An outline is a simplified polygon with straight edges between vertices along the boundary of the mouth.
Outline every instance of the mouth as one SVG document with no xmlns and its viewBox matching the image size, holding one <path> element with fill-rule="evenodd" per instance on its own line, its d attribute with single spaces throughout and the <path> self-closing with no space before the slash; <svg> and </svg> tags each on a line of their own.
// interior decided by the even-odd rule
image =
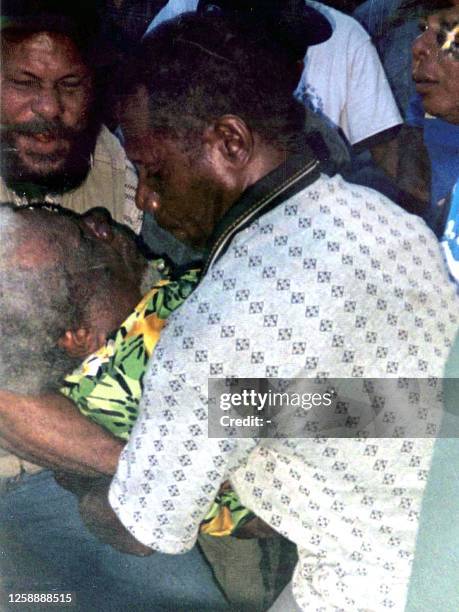
<svg viewBox="0 0 459 612">
<path fill-rule="evenodd" d="M 435 81 L 416 81 L 416 90 L 421 96 L 429 93 L 439 84 Z"/>
<path fill-rule="evenodd" d="M 49 132 L 43 132 L 41 133 L 19 134 L 17 141 L 18 148 L 20 148 L 29 155 L 39 155 L 43 156 L 52 155 L 58 155 L 59 158 L 64 155 L 68 148 L 68 143 L 59 136 Z"/>
<path fill-rule="evenodd" d="M 41 143 L 48 143 L 57 141 L 58 139 L 57 137 L 50 133 L 35 133 L 37 134 L 32 134 L 31 137 Z"/>
<path fill-rule="evenodd" d="M 437 80 L 427 77 L 414 77 L 416 91 L 420 94 L 428 93 L 439 84 Z"/>
</svg>

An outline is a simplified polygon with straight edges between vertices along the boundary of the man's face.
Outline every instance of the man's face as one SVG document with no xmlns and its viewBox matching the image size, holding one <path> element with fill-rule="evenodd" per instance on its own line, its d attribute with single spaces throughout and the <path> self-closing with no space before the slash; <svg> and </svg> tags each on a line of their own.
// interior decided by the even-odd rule
<svg viewBox="0 0 459 612">
<path fill-rule="evenodd" d="M 139 184 L 136 198 L 138 207 L 153 213 L 158 223 L 181 241 L 199 250 L 204 248 L 218 221 L 227 208 L 229 197 L 216 148 L 202 140 L 192 152 L 188 143 L 181 142 L 179 137 L 173 137 L 151 126 L 146 90 L 139 89 L 136 95 L 131 97 L 124 106 L 121 122 L 127 155 L 136 166 L 139 173 Z"/>
<path fill-rule="evenodd" d="M 8 182 L 29 181 L 64 189 L 66 177 L 73 177 L 87 171 L 88 156 L 93 150 L 95 139 L 95 129 L 90 111 L 93 102 L 91 74 L 72 40 L 62 34 L 42 32 L 17 40 L 4 40 L 2 46 L 1 92 L 2 150 L 2 174 Z"/>
<path fill-rule="evenodd" d="M 130 229 L 113 221 L 108 210 L 94 207 L 81 215 L 54 205 L 47 206 L 34 205 L 17 210 L 18 214 L 22 214 L 31 223 L 34 249 L 30 249 L 28 238 L 24 243 L 24 248 L 20 252 L 22 265 L 27 261 L 31 266 L 57 258 L 53 244 L 61 253 L 62 249 L 75 255 L 69 260 L 78 267 L 80 260 L 78 254 L 85 245 L 85 252 L 91 252 L 93 269 L 108 267 L 117 279 L 121 280 L 126 287 L 134 291 L 135 299 L 139 300 L 139 289 L 147 263 L 136 244 L 135 235 Z M 58 212 L 53 212 L 47 209 L 51 208 Z"/>
<path fill-rule="evenodd" d="M 134 232 L 127 227 L 114 221 L 107 209 L 99 207 L 91 209 L 80 216 L 77 221 L 82 236 L 97 241 L 108 253 L 113 264 L 118 269 L 120 278 L 125 277 L 127 281 L 139 288 L 146 266 L 146 259 L 138 248 Z"/>
<path fill-rule="evenodd" d="M 428 17 L 422 25 L 423 31 L 413 44 L 413 78 L 416 84 L 416 89 L 422 98 L 425 110 L 430 114 L 441 118 L 451 123 L 459 124 L 459 7 L 458 6 L 435 13 Z"/>
</svg>

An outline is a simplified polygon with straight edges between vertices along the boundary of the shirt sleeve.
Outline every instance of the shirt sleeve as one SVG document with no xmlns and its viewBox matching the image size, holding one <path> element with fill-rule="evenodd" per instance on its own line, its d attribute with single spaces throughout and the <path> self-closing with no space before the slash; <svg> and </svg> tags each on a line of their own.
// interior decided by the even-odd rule
<svg viewBox="0 0 459 612">
<path fill-rule="evenodd" d="M 365 41 L 348 49 L 350 56 L 348 77 L 347 82 L 346 103 L 343 110 L 342 123 L 351 143 L 355 144 L 402 123 L 402 119 L 399 112 L 389 84 L 376 50 L 370 40 L 366 39 Z"/>
<path fill-rule="evenodd" d="M 155 550 L 171 554 L 183 553 L 192 548 L 198 535 L 199 525 L 208 512 L 218 492 L 220 485 L 231 469 L 245 459 L 255 443 L 253 439 L 241 440 L 208 437 L 207 410 L 207 388 L 191 385 L 184 373 L 178 374 L 170 371 L 171 364 L 168 360 L 159 364 L 157 359 L 151 366 L 147 375 L 139 417 L 128 444 L 121 457 L 116 476 L 112 484 L 109 497 L 110 503 L 127 529 L 140 541 Z"/>
</svg>

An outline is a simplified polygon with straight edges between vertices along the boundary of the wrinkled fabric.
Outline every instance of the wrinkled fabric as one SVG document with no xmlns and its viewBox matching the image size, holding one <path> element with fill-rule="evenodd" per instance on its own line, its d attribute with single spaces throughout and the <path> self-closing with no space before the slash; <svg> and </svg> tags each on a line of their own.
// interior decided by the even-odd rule
<svg viewBox="0 0 459 612">
<path fill-rule="evenodd" d="M 397 427 L 398 408 L 413 405 L 417 431 L 435 435 L 437 424 L 430 419 L 441 403 L 441 390 L 435 381 L 413 397 L 409 386 L 400 390 L 404 403 L 386 406 L 379 419 L 361 438 L 247 439 L 208 438 L 208 377 L 299 378 L 373 378 L 384 388 L 384 379 L 440 377 L 457 326 L 457 296 L 447 276 L 437 241 L 421 219 L 411 216 L 374 191 L 345 183 L 340 177 L 323 177 L 263 215 L 236 235 L 225 254 L 216 262 L 184 305 L 168 321 L 146 375 L 140 415 L 121 458 L 110 492 L 110 501 L 121 520 L 137 539 L 154 549 L 170 553 L 182 552 L 194 546 L 200 523 L 208 511 L 222 482 L 229 478 L 242 503 L 298 546 L 299 558 L 293 585 L 294 598 L 303 610 L 403 609 L 412 561 L 419 509 L 430 463 L 433 439 L 406 439 Z M 397 434 L 403 438 L 374 438 L 376 431 L 380 436 Z"/>
</svg>

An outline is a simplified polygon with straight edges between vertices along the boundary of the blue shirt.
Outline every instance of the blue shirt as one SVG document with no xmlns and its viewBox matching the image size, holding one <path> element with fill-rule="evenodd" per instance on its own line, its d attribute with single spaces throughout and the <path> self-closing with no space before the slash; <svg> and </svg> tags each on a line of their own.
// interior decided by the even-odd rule
<svg viewBox="0 0 459 612">
<path fill-rule="evenodd" d="M 406 117 L 411 97 L 415 94 L 414 82 L 411 77 L 412 49 L 413 42 L 419 34 L 418 20 L 423 7 L 411 7 L 410 16 L 402 14 L 404 3 L 400 0 L 368 0 L 357 7 L 352 16 L 360 22 L 370 34 L 379 54 L 393 93 L 402 115 Z"/>
<path fill-rule="evenodd" d="M 444 232 L 441 241 L 449 271 L 454 280 L 459 284 L 459 179 L 452 192 L 449 207 L 449 211 Z"/>
<path fill-rule="evenodd" d="M 428 151 L 431 164 L 431 203 L 430 208 L 426 215 L 426 222 L 440 237 L 443 233 L 447 212 L 448 198 L 459 176 L 459 126 L 429 115 L 425 113 L 420 96 L 417 95 L 411 100 L 407 115 L 407 124 L 422 128 L 424 135 L 424 142 Z"/>
</svg>

